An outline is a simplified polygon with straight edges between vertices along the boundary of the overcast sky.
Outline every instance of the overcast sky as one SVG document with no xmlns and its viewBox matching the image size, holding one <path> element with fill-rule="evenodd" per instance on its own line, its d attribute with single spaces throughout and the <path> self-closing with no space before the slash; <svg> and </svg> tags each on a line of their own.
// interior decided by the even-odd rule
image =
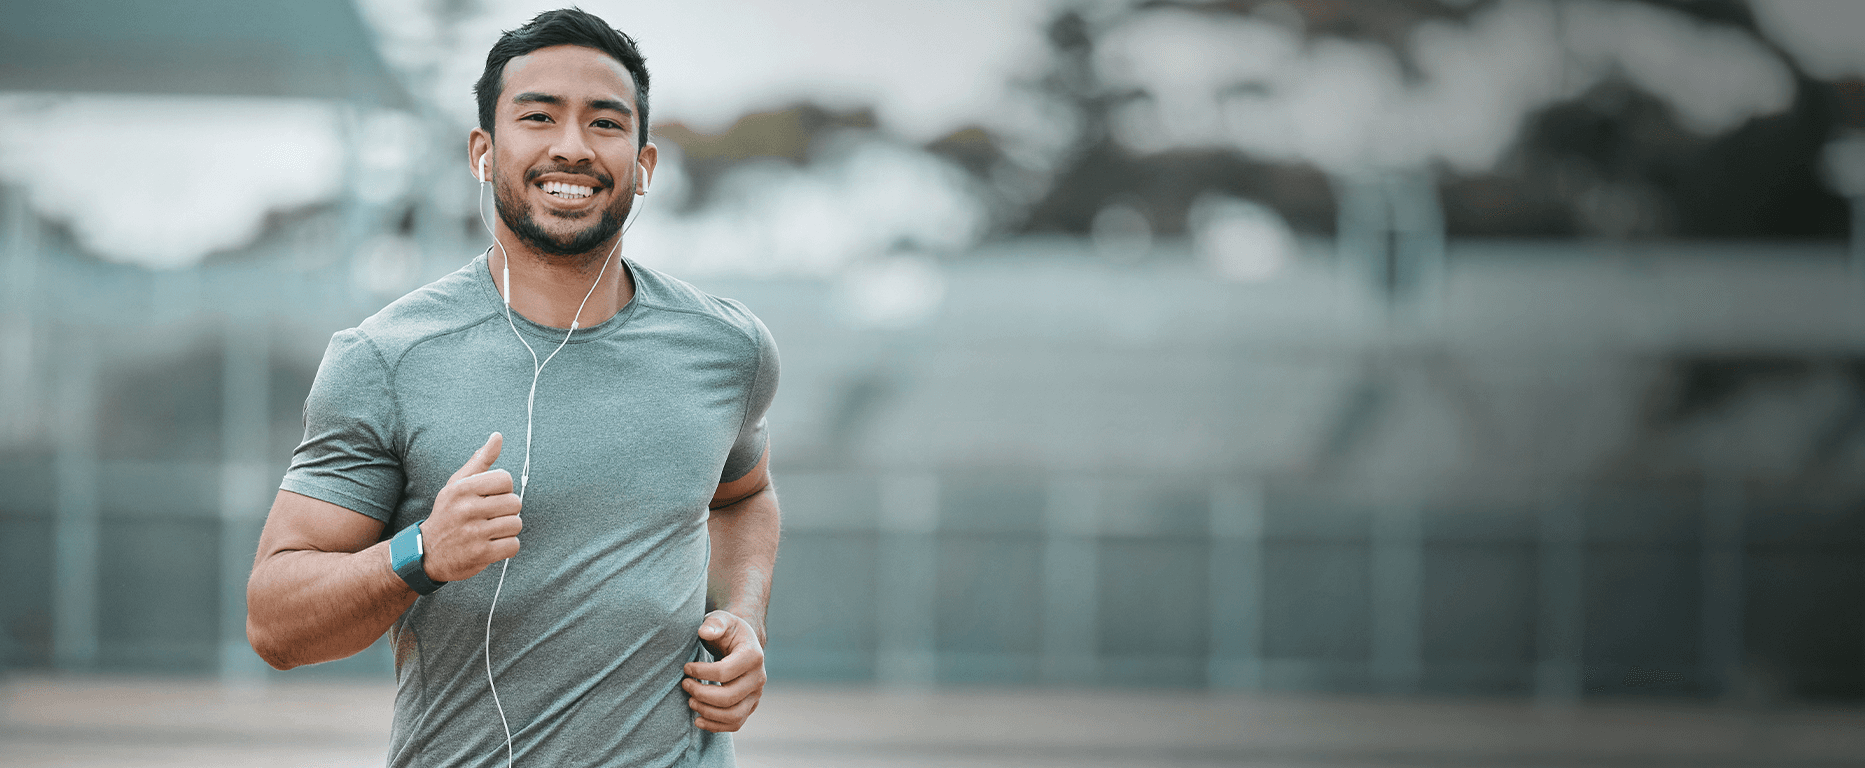
<svg viewBox="0 0 1865 768">
<path fill-rule="evenodd" d="M 655 121 L 676 120 L 718 131 L 746 112 L 785 106 L 806 99 L 837 106 L 874 106 L 887 126 L 921 141 L 965 125 L 990 121 L 1012 77 L 1040 69 L 1046 50 L 1041 27 L 1057 0 L 788 0 L 782 3 L 747 0 L 690 0 L 674 4 L 589 0 L 579 5 L 637 39 L 650 64 Z M 485 0 L 480 12 L 462 24 L 456 44 L 426 46 L 440 36 L 420 14 L 408 12 L 419 0 L 362 0 L 365 12 L 390 44 L 412 58 L 443 56 L 435 100 L 464 120 L 471 116 L 470 90 L 497 35 L 563 3 L 531 0 Z"/>
</svg>

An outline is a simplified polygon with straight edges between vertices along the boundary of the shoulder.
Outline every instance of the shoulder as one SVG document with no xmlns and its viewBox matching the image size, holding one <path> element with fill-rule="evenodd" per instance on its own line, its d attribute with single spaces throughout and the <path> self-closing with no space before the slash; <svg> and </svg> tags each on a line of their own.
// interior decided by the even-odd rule
<svg viewBox="0 0 1865 768">
<path fill-rule="evenodd" d="M 642 309 L 687 315 L 719 327 L 761 348 L 772 345 L 769 329 L 743 304 L 736 300 L 712 295 L 682 280 L 631 261 L 629 265 L 636 284 L 636 298 Z"/>
<path fill-rule="evenodd" d="M 408 351 L 425 342 L 475 326 L 497 315 L 497 305 L 479 294 L 487 290 L 474 272 L 483 262 L 476 259 L 465 267 L 399 298 L 364 320 L 355 328 L 340 332 L 332 339 L 332 350 L 336 351 L 340 340 L 347 345 L 367 345 L 385 366 L 391 370 Z"/>
</svg>

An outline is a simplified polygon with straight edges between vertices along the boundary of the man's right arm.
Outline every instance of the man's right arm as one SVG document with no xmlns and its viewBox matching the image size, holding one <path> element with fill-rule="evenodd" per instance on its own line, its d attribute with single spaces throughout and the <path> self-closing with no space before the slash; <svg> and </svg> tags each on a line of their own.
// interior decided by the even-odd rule
<svg viewBox="0 0 1865 768">
<path fill-rule="evenodd" d="M 364 650 L 378 638 L 416 601 L 417 594 L 394 572 L 382 522 L 340 506 L 288 491 L 280 491 L 265 524 L 247 591 L 247 635 L 255 652 L 279 670 L 343 658 Z M 522 523 L 509 472 L 491 469 L 502 448 L 502 437 L 496 433 L 453 475 L 437 495 L 431 515 L 422 524 L 424 567 L 431 579 L 442 582 L 469 579 L 490 564 L 517 554 Z"/>
<path fill-rule="evenodd" d="M 347 657 L 369 647 L 418 597 L 392 570 L 387 541 L 380 541 L 384 523 L 334 504 L 287 491 L 280 491 L 268 516 L 247 590 L 247 636 L 254 650 L 274 668 L 284 669 Z"/>
</svg>

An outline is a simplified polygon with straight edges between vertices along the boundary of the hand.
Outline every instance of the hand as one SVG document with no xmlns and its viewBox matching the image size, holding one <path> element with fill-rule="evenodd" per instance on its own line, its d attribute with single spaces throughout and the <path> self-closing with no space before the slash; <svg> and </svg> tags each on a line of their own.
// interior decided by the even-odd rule
<svg viewBox="0 0 1865 768">
<path fill-rule="evenodd" d="M 437 494 L 431 515 L 422 525 L 425 570 L 432 579 L 446 582 L 464 580 L 477 574 L 490 564 L 513 556 L 520 550 L 517 535 L 523 526 L 519 515 L 521 502 L 513 492 L 513 479 L 505 469 L 490 469 L 502 450 L 502 436 L 495 431 Z"/>
<path fill-rule="evenodd" d="M 694 723 L 697 727 L 714 732 L 738 731 L 758 705 L 766 680 L 762 647 L 752 626 L 742 618 L 723 610 L 708 613 L 697 633 L 720 660 L 712 662 L 690 662 L 684 665 L 683 687 L 689 695 L 689 707 L 699 714 Z M 705 684 L 701 681 L 716 682 L 720 685 Z"/>
</svg>

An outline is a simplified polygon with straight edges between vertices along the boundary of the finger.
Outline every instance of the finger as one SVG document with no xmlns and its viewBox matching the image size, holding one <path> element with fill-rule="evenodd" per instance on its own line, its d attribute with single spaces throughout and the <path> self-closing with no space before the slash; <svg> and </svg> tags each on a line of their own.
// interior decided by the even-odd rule
<svg viewBox="0 0 1865 768">
<path fill-rule="evenodd" d="M 706 616 L 698 630 L 701 639 L 714 643 L 720 642 L 731 628 L 734 628 L 737 623 L 728 619 L 729 615 L 722 611 L 714 611 Z"/>
<path fill-rule="evenodd" d="M 711 722 L 725 727 L 729 730 L 736 730 L 746 721 L 755 709 L 756 702 L 748 701 L 731 707 L 716 707 L 696 702 L 689 702 L 689 706 L 698 716 L 697 720 Z"/>
<path fill-rule="evenodd" d="M 722 657 L 729 652 L 725 638 L 727 634 L 727 628 L 732 623 L 717 610 L 706 615 L 697 631 L 698 636 L 709 651 L 716 657 Z"/>
<path fill-rule="evenodd" d="M 488 518 L 480 524 L 479 531 L 489 540 L 496 540 L 513 537 L 522 532 L 523 524 L 521 516 L 516 514 L 507 514 Z"/>
<path fill-rule="evenodd" d="M 470 480 L 452 487 L 448 506 L 449 514 L 463 530 L 459 534 L 475 540 L 481 540 L 493 537 L 492 530 L 484 527 L 492 522 L 520 516 L 523 504 L 515 494 L 480 495 L 473 485 L 476 479 Z"/>
<path fill-rule="evenodd" d="M 730 732 L 739 730 L 748 719 L 756 707 L 756 701 L 743 703 L 730 708 L 713 708 L 703 704 L 690 705 L 696 715 L 695 725 L 703 729 L 716 732 Z"/>
<path fill-rule="evenodd" d="M 726 660 L 704 663 L 689 663 L 684 671 L 687 676 L 696 681 L 704 681 L 727 687 L 746 681 L 756 683 L 761 663 L 760 659 L 734 659 L 728 655 Z"/>
<path fill-rule="evenodd" d="M 512 476 L 506 469 L 492 469 L 467 476 L 455 481 L 456 486 L 474 495 L 483 496 L 496 496 L 512 494 L 514 487 Z M 516 501 L 516 495 L 511 498 Z"/>
<path fill-rule="evenodd" d="M 747 675 L 727 685 L 706 685 L 690 678 L 682 681 L 682 687 L 688 693 L 690 700 L 720 708 L 728 708 L 738 704 L 757 691 Z"/>
<path fill-rule="evenodd" d="M 502 434 L 493 431 L 483 446 L 473 453 L 471 457 L 450 477 L 448 482 L 454 482 L 489 470 L 497 459 L 502 449 Z"/>
<path fill-rule="evenodd" d="M 762 650 L 752 643 L 740 643 L 719 660 L 711 662 L 689 662 L 684 665 L 684 672 L 690 677 L 722 683 L 728 683 L 741 677 L 759 667 L 763 660 Z"/>
<path fill-rule="evenodd" d="M 698 636 L 715 656 L 724 657 L 745 644 L 754 645 L 758 644 L 748 625 L 740 618 L 727 611 L 715 610 L 706 615 L 697 631 Z"/>
<path fill-rule="evenodd" d="M 761 695 L 767 681 L 766 675 L 761 666 L 728 682 L 718 685 L 708 685 L 703 687 L 717 690 L 721 692 L 717 701 L 732 702 L 744 701 L 749 698 L 754 700 Z"/>
<path fill-rule="evenodd" d="M 736 732 L 742 726 L 742 722 L 734 723 L 726 723 L 715 721 L 705 718 L 696 718 L 694 722 L 695 726 L 704 730 L 716 733 L 727 733 Z"/>
<path fill-rule="evenodd" d="M 712 662 L 688 662 L 684 667 L 683 671 L 690 678 L 723 684 L 734 680 L 743 673 L 732 674 L 732 670 L 725 665 L 723 660 Z"/>
</svg>

